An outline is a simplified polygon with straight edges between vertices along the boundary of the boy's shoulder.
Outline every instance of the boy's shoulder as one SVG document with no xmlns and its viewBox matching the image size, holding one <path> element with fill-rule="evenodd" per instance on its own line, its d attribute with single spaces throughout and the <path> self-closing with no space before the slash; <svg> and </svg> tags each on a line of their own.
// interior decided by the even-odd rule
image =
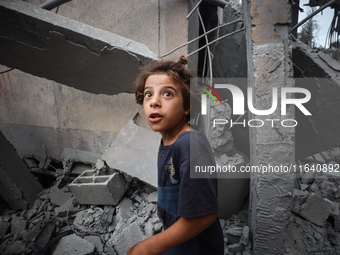
<svg viewBox="0 0 340 255">
<path fill-rule="evenodd" d="M 186 149 L 190 149 L 190 146 L 194 146 L 198 144 L 202 139 L 206 139 L 204 132 L 203 133 L 202 129 L 192 129 L 192 130 L 184 132 L 178 136 L 177 140 L 175 141 L 174 146 L 177 148 L 185 147 Z"/>
<path fill-rule="evenodd" d="M 202 153 L 202 150 L 205 151 L 207 146 L 210 150 L 210 144 L 203 130 L 201 129 L 197 129 L 199 130 L 194 130 L 188 131 L 183 133 L 179 136 L 174 144 L 174 150 L 183 157 L 180 158 L 189 158 L 190 156 L 194 156 Z"/>
</svg>

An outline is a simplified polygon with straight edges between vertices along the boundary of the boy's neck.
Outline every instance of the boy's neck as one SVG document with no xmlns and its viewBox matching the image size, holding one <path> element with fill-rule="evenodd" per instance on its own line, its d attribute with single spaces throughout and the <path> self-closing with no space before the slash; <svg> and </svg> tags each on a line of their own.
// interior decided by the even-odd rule
<svg viewBox="0 0 340 255">
<path fill-rule="evenodd" d="M 190 125 L 186 122 L 182 127 L 176 130 L 172 130 L 171 132 L 161 132 L 162 138 L 162 142 L 164 146 L 167 146 L 173 144 L 177 139 L 180 134 L 184 132 L 189 131 L 191 130 Z"/>
</svg>

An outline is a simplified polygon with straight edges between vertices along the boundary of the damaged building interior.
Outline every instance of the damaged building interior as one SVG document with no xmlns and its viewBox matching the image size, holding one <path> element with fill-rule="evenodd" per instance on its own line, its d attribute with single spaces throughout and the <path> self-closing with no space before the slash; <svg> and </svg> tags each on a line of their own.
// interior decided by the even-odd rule
<svg viewBox="0 0 340 255">
<path fill-rule="evenodd" d="M 211 104 L 208 115 L 200 118 L 199 123 L 206 131 L 218 164 L 235 166 L 284 165 L 305 166 L 322 165 L 327 171 L 311 171 L 305 168 L 297 172 L 268 174 L 250 173 L 241 176 L 218 178 L 219 216 L 224 235 L 225 254 L 258 255 L 287 254 L 340 254 L 340 175 L 338 171 L 340 159 L 340 69 L 338 43 L 340 0 L 310 0 L 307 5 L 316 8 L 307 18 L 299 22 L 298 16 L 305 7 L 297 0 L 242 0 L 147 0 L 143 1 L 37 0 L 0 0 L 0 254 L 125 254 L 132 245 L 163 230 L 163 226 L 157 215 L 157 176 L 156 157 L 161 135 L 151 131 L 143 115 L 143 108 L 135 103 L 133 84 L 140 68 L 158 59 L 176 59 L 183 54 L 189 58 L 189 67 L 213 87 L 215 79 L 227 83 L 241 81 L 239 87 L 245 95 L 249 87 L 253 89 L 252 101 L 257 109 L 269 109 L 272 101 L 272 88 L 300 87 L 310 91 L 311 98 L 305 106 L 312 114 L 307 116 L 298 109 L 290 107 L 285 117 L 296 120 L 297 126 L 285 128 L 277 124 L 264 128 L 242 125 L 211 128 L 209 123 L 220 116 L 243 124 L 253 119 L 264 121 L 269 117 L 247 111 L 241 116 L 231 115 L 234 104 L 231 94 L 220 92 L 224 106 Z M 298 28 L 325 8 L 334 10 L 329 47 L 314 49 L 299 40 Z M 279 111 L 274 111 L 269 118 L 283 120 Z"/>
</svg>

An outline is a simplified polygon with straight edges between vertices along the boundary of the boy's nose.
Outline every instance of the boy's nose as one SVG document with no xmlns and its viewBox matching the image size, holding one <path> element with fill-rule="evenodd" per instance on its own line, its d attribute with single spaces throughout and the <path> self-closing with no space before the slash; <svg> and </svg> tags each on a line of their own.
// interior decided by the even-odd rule
<svg viewBox="0 0 340 255">
<path fill-rule="evenodd" d="M 160 106 L 161 104 L 160 100 L 160 96 L 156 95 L 154 95 L 150 101 L 150 106 L 155 107 Z"/>
</svg>

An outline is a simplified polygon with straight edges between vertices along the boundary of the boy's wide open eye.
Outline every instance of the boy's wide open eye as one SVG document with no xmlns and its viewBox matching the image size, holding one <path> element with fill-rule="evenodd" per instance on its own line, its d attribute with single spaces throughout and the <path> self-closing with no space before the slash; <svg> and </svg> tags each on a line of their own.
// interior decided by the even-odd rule
<svg viewBox="0 0 340 255">
<path fill-rule="evenodd" d="M 151 97 L 151 93 L 149 92 L 145 92 L 144 95 L 145 98 L 147 98 Z"/>
<path fill-rule="evenodd" d="M 163 95 L 165 97 L 171 97 L 173 94 L 171 92 L 167 91 L 165 91 Z"/>
</svg>

